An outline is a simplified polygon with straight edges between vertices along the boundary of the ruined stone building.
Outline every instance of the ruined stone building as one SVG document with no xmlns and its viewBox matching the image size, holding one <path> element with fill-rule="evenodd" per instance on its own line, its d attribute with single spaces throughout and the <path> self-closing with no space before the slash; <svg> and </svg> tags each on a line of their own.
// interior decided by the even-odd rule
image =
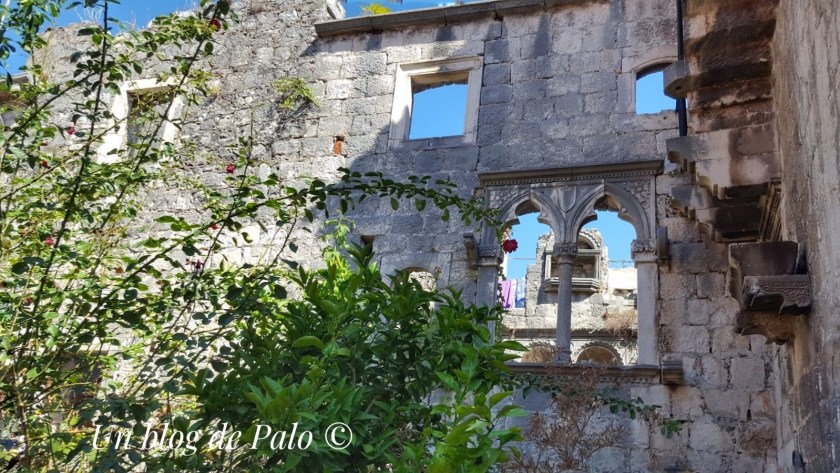
<svg viewBox="0 0 840 473">
<path fill-rule="evenodd" d="M 621 362 L 606 374 L 622 381 L 628 395 L 661 406 L 665 416 L 685 422 L 678 437 L 666 439 L 657 427 L 635 422 L 625 445 L 600 451 L 588 464 L 596 472 L 840 472 L 840 154 L 840 6 L 836 0 L 685 0 L 680 22 L 675 0 L 498 0 L 348 19 L 334 0 L 244 0 L 234 5 L 242 22 L 219 34 L 220 42 L 206 69 L 216 75 L 218 93 L 200 106 L 181 109 L 184 128 L 164 131 L 210 150 L 222 150 L 256 124 L 259 158 L 285 179 L 308 176 L 334 180 L 339 168 L 382 172 L 396 179 L 425 174 L 453 181 L 464 197 L 479 196 L 509 224 L 532 211 L 553 230 L 539 245 L 531 295 L 545 302 L 510 315 L 497 334 L 548 342 L 567 371 L 574 373 L 578 361 L 604 361 L 603 351 L 578 360 L 586 342 L 573 333 L 572 316 L 582 299 L 607 296 L 596 240 L 579 230 L 599 210 L 614 210 L 636 230 L 631 251 L 635 268 L 631 351 L 613 347 Z M 433 273 L 438 287 L 456 286 L 475 304 L 495 304 L 503 255 L 494 234 L 440 219 L 438 210 L 393 212 L 388 202 L 366 200 L 352 215 L 356 235 L 370 244 L 386 272 L 403 269 Z M 412 138 L 412 103 L 417 93 L 446 83 L 466 86 L 466 107 L 439 113 L 464 115 L 464 129 L 458 136 Z M 322 105 L 285 129 L 261 104 L 271 95 L 272 79 L 302 76 L 314 89 Z M 636 78 L 664 69 L 666 94 L 687 101 L 686 122 L 674 111 L 637 115 L 634 98 Z M 127 113 L 128 95 L 157 87 L 152 77 L 126 85 L 124 97 L 114 97 L 116 115 Z M 317 235 L 299 232 L 300 259 L 318 259 Z M 517 320 L 532 316 L 546 321 L 524 336 Z M 521 362 L 515 370 L 543 374 L 547 364 Z M 177 208 L 183 196 L 161 192 L 160 200 Z M 546 408 L 545 398 L 521 400 L 531 410 Z M 228 254 L 247 261 L 250 247 L 232 248 Z M 65 44 L 52 52 L 59 61 L 73 53 Z M 575 275 L 576 265 L 587 258 L 590 275 Z M 256 246 L 265 233 L 251 228 Z M 199 167 L 209 181 L 217 172 Z"/>
</svg>

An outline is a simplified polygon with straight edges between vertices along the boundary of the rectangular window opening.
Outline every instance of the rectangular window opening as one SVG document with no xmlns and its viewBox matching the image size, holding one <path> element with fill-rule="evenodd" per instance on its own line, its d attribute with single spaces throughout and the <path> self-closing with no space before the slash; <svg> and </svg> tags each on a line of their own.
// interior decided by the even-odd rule
<svg viewBox="0 0 840 473">
<path fill-rule="evenodd" d="M 668 111 L 675 111 L 676 107 L 676 103 L 675 99 L 669 97 L 664 94 L 663 85 L 663 70 L 661 65 L 659 68 L 642 72 L 637 76 L 635 97 L 636 99 L 636 114 L 653 114 Z"/>
<path fill-rule="evenodd" d="M 409 140 L 443 137 L 460 136 L 465 135 L 468 89 L 468 76 L 465 72 L 461 74 L 439 75 L 429 77 L 419 76 L 412 77 L 412 104 L 410 116 Z"/>
<path fill-rule="evenodd" d="M 155 139 L 161 139 L 166 125 L 161 122 L 173 98 L 174 90 L 170 89 L 150 91 L 137 90 L 128 93 L 128 112 L 126 125 L 128 146 L 139 144 L 157 129 Z"/>
</svg>

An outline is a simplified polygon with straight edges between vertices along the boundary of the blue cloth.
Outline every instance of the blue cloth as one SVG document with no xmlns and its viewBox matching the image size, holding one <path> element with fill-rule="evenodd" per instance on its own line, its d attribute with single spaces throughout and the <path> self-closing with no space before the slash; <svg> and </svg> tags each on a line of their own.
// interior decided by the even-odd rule
<svg viewBox="0 0 840 473">
<path fill-rule="evenodd" d="M 516 284 L 514 295 L 514 308 L 525 308 L 526 290 L 526 278 L 519 278 L 515 280 Z"/>
</svg>

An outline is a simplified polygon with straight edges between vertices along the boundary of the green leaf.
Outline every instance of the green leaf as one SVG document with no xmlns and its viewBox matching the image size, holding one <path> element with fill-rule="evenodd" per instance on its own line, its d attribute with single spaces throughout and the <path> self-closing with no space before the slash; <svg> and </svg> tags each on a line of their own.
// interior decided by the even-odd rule
<svg viewBox="0 0 840 473">
<path fill-rule="evenodd" d="M 302 336 L 293 342 L 292 346 L 295 348 L 303 348 L 314 347 L 323 350 L 324 344 L 320 339 L 314 336 Z"/>
<path fill-rule="evenodd" d="M 516 405 L 506 405 L 498 412 L 498 417 L 526 417 L 529 415 L 527 411 Z"/>
<path fill-rule="evenodd" d="M 17 275 L 23 274 L 27 272 L 29 268 L 28 264 L 22 261 L 20 261 L 16 263 L 11 267 L 12 272 Z"/>
<path fill-rule="evenodd" d="M 391 198 L 390 201 L 391 206 L 394 211 L 395 209 L 395 211 L 399 209 L 399 203 L 398 199 L 394 198 Z"/>
<path fill-rule="evenodd" d="M 512 391 L 502 391 L 504 392 L 495 393 L 490 396 L 488 406 L 492 408 L 500 402 L 509 396 L 512 395 Z"/>
</svg>

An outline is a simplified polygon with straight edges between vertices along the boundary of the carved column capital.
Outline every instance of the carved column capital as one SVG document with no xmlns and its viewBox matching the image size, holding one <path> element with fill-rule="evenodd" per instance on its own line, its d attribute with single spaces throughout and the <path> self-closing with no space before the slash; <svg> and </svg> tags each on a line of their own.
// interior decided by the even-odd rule
<svg viewBox="0 0 840 473">
<path fill-rule="evenodd" d="M 560 263 L 572 263 L 576 257 L 578 253 L 578 245 L 575 243 L 554 243 L 552 250 L 552 254 L 557 257 Z"/>
<path fill-rule="evenodd" d="M 478 245 L 478 266 L 498 266 L 502 260 L 502 252 L 499 245 Z"/>
<path fill-rule="evenodd" d="M 637 239 L 632 241 L 631 246 L 631 254 L 633 255 L 633 259 L 636 260 L 637 256 L 640 257 L 650 256 L 656 259 L 656 246 L 657 248 L 656 240 L 650 239 Z"/>
</svg>

